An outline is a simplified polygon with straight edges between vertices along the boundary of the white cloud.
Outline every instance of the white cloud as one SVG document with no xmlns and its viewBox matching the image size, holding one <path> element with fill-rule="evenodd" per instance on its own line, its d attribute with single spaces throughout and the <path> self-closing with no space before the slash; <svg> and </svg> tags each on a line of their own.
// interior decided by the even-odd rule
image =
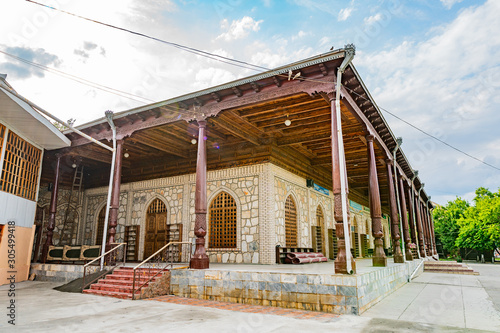
<svg viewBox="0 0 500 333">
<path fill-rule="evenodd" d="M 381 20 L 382 20 L 383 17 L 381 13 L 377 13 L 377 14 L 370 16 L 364 19 L 364 23 L 367 25 L 371 25 Z"/>
<path fill-rule="evenodd" d="M 303 32 L 305 31 L 300 30 L 297 34 L 291 37 L 292 41 L 295 41 L 304 37 L 308 35 L 310 33 Z"/>
<path fill-rule="evenodd" d="M 338 15 L 338 21 L 344 21 L 348 19 L 351 15 L 353 10 L 353 8 L 347 8 L 340 10 L 340 11 Z"/>
<path fill-rule="evenodd" d="M 457 3 L 459 3 L 463 1 L 464 0 L 440 0 L 444 7 L 448 9 L 450 9 Z"/>
<path fill-rule="evenodd" d="M 497 127 L 500 122 L 500 116 L 497 111 L 500 107 L 500 85 L 497 79 L 500 75 L 500 36 L 496 32 L 500 30 L 500 23 L 496 13 L 500 12 L 500 2 L 489 0 L 484 5 L 463 10 L 453 22 L 433 31 L 434 35 L 421 42 L 407 41 L 388 51 L 369 54 L 359 53 L 355 59 L 364 80 L 378 104 L 402 118 L 458 148 L 500 168 L 499 149 L 485 150 L 488 143 L 497 138 Z M 413 129 L 386 113 L 386 118 L 396 136 L 404 136 L 403 148 L 413 168 L 420 170 L 421 177 L 430 185 L 428 193 L 432 194 L 432 184 L 437 184 L 449 194 L 465 195 L 480 186 L 497 188 L 500 181 L 498 171 L 453 150 Z"/>
<path fill-rule="evenodd" d="M 233 20 L 230 25 L 227 19 L 222 20 L 220 25 L 222 29 L 227 30 L 227 31 L 219 35 L 216 39 L 222 39 L 226 41 L 230 41 L 244 38 L 252 31 L 256 32 L 260 30 L 260 25 L 264 20 L 255 21 L 252 17 L 246 16 L 239 20 Z"/>
</svg>

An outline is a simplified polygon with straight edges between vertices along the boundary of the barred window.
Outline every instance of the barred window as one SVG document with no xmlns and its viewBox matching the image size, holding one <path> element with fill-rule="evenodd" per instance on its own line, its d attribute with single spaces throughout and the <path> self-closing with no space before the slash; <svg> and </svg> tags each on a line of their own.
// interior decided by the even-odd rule
<svg viewBox="0 0 500 333">
<path fill-rule="evenodd" d="M 291 196 L 288 196 L 285 203 L 285 233 L 286 247 L 297 247 L 297 216 L 296 207 L 294 202 Z"/>
<path fill-rule="evenodd" d="M 95 244 L 98 245 L 102 245 L 103 236 L 104 230 L 105 217 L 106 211 L 106 206 L 107 208 L 106 204 L 100 211 L 98 218 L 97 229 L 96 236 L 96 240 Z"/>
<path fill-rule="evenodd" d="M 209 248 L 236 248 L 237 236 L 237 208 L 235 200 L 227 192 L 221 192 L 211 203 L 209 211 Z"/>
<path fill-rule="evenodd" d="M 35 200 L 37 191 L 41 153 L 42 151 L 21 138 L 13 132 L 9 130 L 8 134 L 3 166 L 2 177 L 0 185 L 0 190 L 30 200 Z"/>
</svg>

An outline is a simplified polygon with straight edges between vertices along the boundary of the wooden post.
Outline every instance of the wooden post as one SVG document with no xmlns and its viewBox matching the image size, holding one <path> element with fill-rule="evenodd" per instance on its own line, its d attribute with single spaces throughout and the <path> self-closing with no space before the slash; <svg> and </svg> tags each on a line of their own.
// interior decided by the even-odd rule
<svg viewBox="0 0 500 333">
<path fill-rule="evenodd" d="M 49 246 L 53 246 L 53 231 L 55 227 L 55 222 L 57 209 L 58 189 L 59 180 L 60 174 L 60 160 L 62 156 L 61 154 L 56 154 L 56 158 L 57 158 L 55 174 L 54 182 L 52 190 L 51 199 L 49 210 L 49 216 L 47 228 L 47 236 L 42 252 L 42 257 L 41 262 L 44 263 L 46 262 L 49 249 Z"/>
<path fill-rule="evenodd" d="M 205 246 L 205 236 L 207 232 L 207 225 L 206 221 L 207 209 L 207 181 L 206 138 L 206 120 L 201 120 L 197 122 L 199 126 L 198 141 L 198 149 L 196 173 L 195 213 L 196 214 L 195 227 L 196 245 L 195 252 L 190 261 L 190 268 L 195 269 L 205 269 L 209 268 L 209 259 L 206 253 Z"/>
<path fill-rule="evenodd" d="M 430 209 L 429 210 L 429 214 L 431 230 L 431 235 L 433 242 L 433 247 L 432 249 L 433 255 L 437 255 L 438 254 L 437 251 L 436 241 L 434 230 L 434 226 L 433 215 Z"/>
<path fill-rule="evenodd" d="M 409 207 L 409 222 L 411 234 L 411 242 L 416 245 L 417 243 L 417 239 L 416 228 L 414 203 L 412 199 L 412 193 L 411 186 L 407 186 L 406 190 L 407 194 L 408 201 Z"/>
<path fill-rule="evenodd" d="M 399 177 L 399 182 L 401 191 L 399 192 L 400 196 L 401 215 L 403 230 L 403 234 L 405 245 L 405 256 L 407 261 L 412 261 L 413 257 L 411 251 L 409 247 L 410 241 L 411 241 L 408 228 L 408 217 L 406 203 L 405 188 L 403 182 L 403 177 L 401 174 Z"/>
<path fill-rule="evenodd" d="M 404 263 L 404 258 L 400 246 L 400 239 L 399 220 L 396 199 L 394 183 L 392 172 L 393 163 L 392 159 L 386 159 L 387 173 L 389 192 L 390 207 L 391 219 L 391 233 L 393 241 L 393 255 L 394 263 Z"/>
<path fill-rule="evenodd" d="M 108 240 L 106 244 L 107 250 L 111 250 L 111 244 L 115 242 L 116 229 L 118 221 L 118 212 L 120 201 L 121 172 L 122 168 L 123 148 L 123 140 L 117 140 L 116 144 L 116 159 L 115 164 L 113 185 L 111 201 L 109 218 L 108 235 Z"/>
<path fill-rule="evenodd" d="M 382 216 L 380 196 L 375 157 L 374 146 L 373 144 L 374 136 L 370 134 L 366 136 L 368 150 L 369 174 L 369 195 L 370 211 L 372 222 L 372 234 L 374 238 L 374 242 L 375 246 L 374 253 L 372 258 L 373 266 L 383 267 L 387 266 L 387 259 L 383 247 L 383 238 L 382 221 L 381 223 Z"/>
<path fill-rule="evenodd" d="M 426 245 L 426 252 L 428 256 L 432 256 L 431 242 L 430 237 L 430 225 L 429 216 L 427 208 L 424 204 L 422 204 L 424 213 L 425 221 L 425 225 Z"/>
<path fill-rule="evenodd" d="M 421 258 L 427 257 L 426 256 L 425 252 L 424 239 L 424 233 L 422 223 L 422 215 L 420 202 L 419 198 L 419 194 L 418 193 L 415 197 L 415 207 L 417 222 L 417 228 L 419 243 L 419 253 Z"/>
<path fill-rule="evenodd" d="M 334 206 L 334 210 L 335 228 L 337 240 L 337 256 L 334 263 L 335 271 L 336 274 L 348 274 L 347 269 L 347 264 L 346 260 L 347 256 L 345 246 L 345 237 L 350 237 L 350 234 L 344 235 L 344 223 L 348 223 L 348 228 L 350 231 L 349 220 L 343 222 L 343 217 L 341 191 L 341 184 L 340 177 L 346 177 L 346 169 L 340 170 L 339 149 L 339 144 L 337 134 L 337 123 L 335 107 L 335 101 L 333 94 L 329 94 L 331 109 L 331 139 L 332 161 L 332 176 L 333 184 Z M 352 255 L 350 255 L 351 261 L 351 269 L 355 275 L 356 272 L 356 266 L 355 261 Z"/>
</svg>

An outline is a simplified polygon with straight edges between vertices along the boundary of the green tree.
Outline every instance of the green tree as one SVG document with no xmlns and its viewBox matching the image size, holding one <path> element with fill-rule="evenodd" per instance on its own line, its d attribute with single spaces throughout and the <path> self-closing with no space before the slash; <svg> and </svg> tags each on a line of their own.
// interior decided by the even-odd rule
<svg viewBox="0 0 500 333">
<path fill-rule="evenodd" d="M 458 222 L 463 216 L 465 212 L 470 206 L 467 201 L 458 197 L 453 201 L 449 201 L 446 206 L 442 206 L 438 207 L 433 210 L 434 223 L 436 238 L 440 239 L 443 249 L 449 253 L 456 253 L 458 250 L 458 245 L 455 244 L 460 232 L 460 226 Z"/>
<path fill-rule="evenodd" d="M 474 205 L 467 208 L 463 215 L 458 221 L 460 227 L 460 231 L 456 240 L 455 246 L 462 248 L 474 249 L 481 252 L 487 250 L 492 250 L 500 245 L 500 190 L 494 193 L 485 188 L 480 187 L 476 191 L 476 196 L 474 199 Z"/>
</svg>

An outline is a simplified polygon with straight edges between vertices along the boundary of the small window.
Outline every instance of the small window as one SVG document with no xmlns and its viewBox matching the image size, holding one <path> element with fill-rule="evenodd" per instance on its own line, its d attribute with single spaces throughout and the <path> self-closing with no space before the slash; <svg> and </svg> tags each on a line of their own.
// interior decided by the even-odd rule
<svg viewBox="0 0 500 333">
<path fill-rule="evenodd" d="M 104 231 L 104 227 L 106 208 L 106 204 L 100 211 L 98 218 L 97 229 L 96 236 L 96 240 L 95 244 L 98 245 L 102 245 L 102 240 Z"/>
<path fill-rule="evenodd" d="M 285 231 L 286 247 L 297 247 L 297 216 L 296 207 L 294 201 L 289 195 L 285 203 Z"/>
<path fill-rule="evenodd" d="M 232 196 L 225 192 L 221 192 L 211 203 L 209 211 L 209 248 L 236 248 L 237 236 L 237 208 L 236 203 Z"/>
<path fill-rule="evenodd" d="M 23 198 L 34 201 L 36 197 L 39 174 L 40 161 L 41 155 L 41 150 L 28 143 L 10 130 L 8 133 L 3 166 L 2 177 L 0 185 L 0 189 L 5 192 L 10 193 Z M 5 128 L 0 130 L 4 134 Z"/>
</svg>

